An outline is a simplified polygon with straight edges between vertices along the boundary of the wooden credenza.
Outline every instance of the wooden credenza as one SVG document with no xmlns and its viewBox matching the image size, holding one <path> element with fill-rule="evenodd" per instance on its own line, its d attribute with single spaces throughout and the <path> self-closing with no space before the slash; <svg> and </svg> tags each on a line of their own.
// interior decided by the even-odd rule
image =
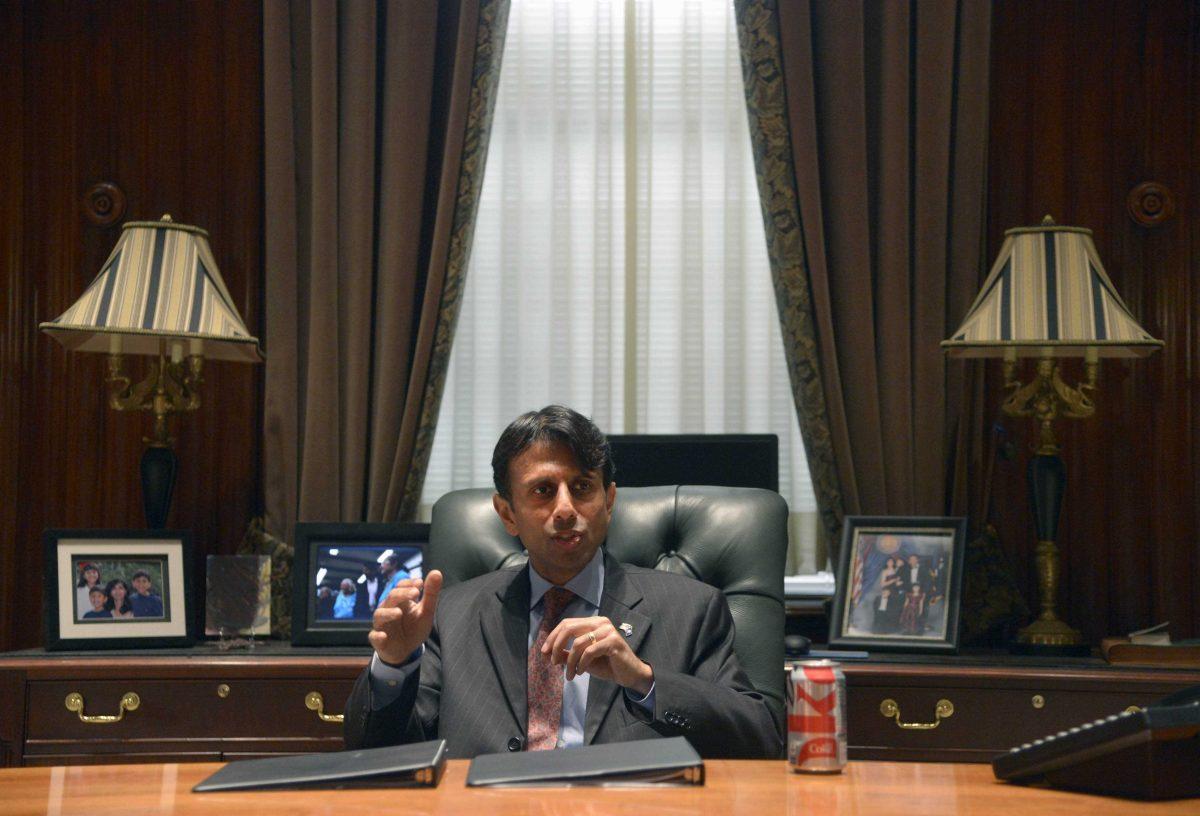
<svg viewBox="0 0 1200 816">
<path fill-rule="evenodd" d="M 1146 706 L 1175 691 L 1200 684 L 1200 670 L 1160 669 L 1108 665 L 1101 659 L 1043 659 L 991 655 L 918 660 L 899 656 L 843 665 L 847 680 L 847 729 L 851 758 L 862 759 L 955 762 L 985 762 L 1014 746 L 1137 706 Z"/>
<path fill-rule="evenodd" d="M 325 718 L 340 716 L 356 676 L 367 665 L 369 652 L 301 649 L 270 643 L 251 652 L 222 653 L 209 643 L 192 649 L 116 654 L 23 652 L 0 655 L 0 766 L 96 764 L 100 763 L 221 761 L 250 757 L 338 750 L 342 749 L 342 722 L 323 718 L 307 704 L 310 694 L 319 693 Z M 121 699 L 131 693 L 138 695 L 137 709 L 121 712 Z M 67 698 L 76 693 L 82 698 L 82 711 L 68 710 Z M 83 721 L 80 717 L 120 717 L 119 721 Z"/>
<path fill-rule="evenodd" d="M 191 649 L 116 654 L 22 652 L 0 655 L 0 766 L 18 766 L 145 762 L 220 761 L 248 757 L 342 749 L 342 723 L 328 719 L 340 715 L 355 678 L 369 660 L 367 651 L 293 648 L 273 642 L 252 652 L 222 653 L 209 643 Z M 985 762 L 1007 748 L 1136 705 L 1145 705 L 1179 689 L 1200 683 L 1200 671 L 1112 667 L 1099 660 L 1042 661 L 1002 656 L 923 658 L 896 656 L 843 664 L 847 678 L 848 732 L 851 759 Z M 121 699 L 131 693 L 138 695 L 138 708 L 122 712 Z M 309 704 L 314 692 L 321 696 L 324 719 Z M 80 712 L 67 708 L 69 694 L 83 699 Z M 935 714 L 943 699 L 954 711 L 940 718 Z M 80 717 L 119 717 L 115 722 L 84 722 Z"/>
</svg>

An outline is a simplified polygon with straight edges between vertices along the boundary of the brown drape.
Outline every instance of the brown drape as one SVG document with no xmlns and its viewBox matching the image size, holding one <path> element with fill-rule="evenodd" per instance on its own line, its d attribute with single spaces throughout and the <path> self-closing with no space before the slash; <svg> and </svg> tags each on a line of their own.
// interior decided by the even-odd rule
<svg viewBox="0 0 1200 816">
<path fill-rule="evenodd" d="M 814 477 L 828 532 L 847 514 L 918 514 L 969 513 L 966 489 L 980 463 L 982 442 L 976 385 L 962 364 L 946 364 L 939 346 L 968 308 L 983 273 L 990 6 L 985 0 L 936 0 L 878 3 L 739 0 L 738 11 L 751 125 L 787 353 L 802 360 L 791 365 L 804 436 L 816 442 Z"/>
<path fill-rule="evenodd" d="M 415 511 L 437 414 L 478 199 L 508 9 L 507 0 L 385 1 L 334 4 L 309 0 L 266 0 L 264 7 L 265 186 L 266 234 L 264 485 L 268 529 L 289 538 L 296 520 L 376 521 L 410 517 Z"/>
</svg>

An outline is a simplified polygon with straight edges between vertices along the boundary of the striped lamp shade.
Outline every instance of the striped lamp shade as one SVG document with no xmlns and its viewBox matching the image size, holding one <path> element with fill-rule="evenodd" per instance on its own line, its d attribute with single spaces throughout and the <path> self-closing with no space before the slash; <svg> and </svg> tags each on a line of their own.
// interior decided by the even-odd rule
<svg viewBox="0 0 1200 816">
<path fill-rule="evenodd" d="M 977 357 L 1002 356 L 1008 349 L 1020 356 L 1084 356 L 1087 349 L 1094 349 L 1097 356 L 1145 357 L 1164 345 L 1144 331 L 1116 292 L 1099 259 L 1090 230 L 1054 224 L 1048 216 L 1041 226 L 1011 229 L 981 291 L 957 331 L 941 344 L 949 356 Z"/>
<path fill-rule="evenodd" d="M 158 355 L 163 339 L 188 340 L 190 352 L 211 359 L 258 362 L 263 359 L 258 340 L 248 332 L 225 286 L 208 243 L 208 232 L 197 227 L 175 223 L 166 216 L 160 221 L 126 223 L 114 249 L 83 295 L 57 319 L 39 324 L 41 328 L 70 350 Z"/>
</svg>

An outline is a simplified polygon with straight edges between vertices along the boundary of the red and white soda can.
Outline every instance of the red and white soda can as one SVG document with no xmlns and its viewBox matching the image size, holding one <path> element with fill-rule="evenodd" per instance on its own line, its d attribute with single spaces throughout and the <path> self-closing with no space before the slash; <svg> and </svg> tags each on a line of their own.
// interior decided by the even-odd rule
<svg viewBox="0 0 1200 816">
<path fill-rule="evenodd" d="M 847 761 L 845 678 L 839 663 L 828 660 L 802 661 L 793 667 L 788 688 L 788 762 L 793 772 L 840 773 Z"/>
</svg>

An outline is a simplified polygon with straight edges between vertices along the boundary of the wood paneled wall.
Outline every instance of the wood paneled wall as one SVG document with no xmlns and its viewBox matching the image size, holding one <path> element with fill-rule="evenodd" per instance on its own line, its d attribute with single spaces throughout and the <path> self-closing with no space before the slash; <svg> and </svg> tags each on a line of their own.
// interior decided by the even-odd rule
<svg viewBox="0 0 1200 816">
<path fill-rule="evenodd" d="M 150 418 L 114 412 L 106 406 L 105 355 L 70 353 L 36 329 L 39 322 L 56 317 L 81 294 L 114 246 L 123 221 L 171 217 L 207 229 L 219 268 L 250 331 L 259 334 L 262 281 L 262 65 L 260 1 L 116 0 L 0 3 L 0 373 L 0 650 L 41 644 L 42 530 L 55 527 L 144 528 L 138 465 Z M 194 530 L 198 566 L 207 553 L 234 551 L 250 519 L 260 509 L 261 366 L 211 362 L 206 368 L 202 409 L 172 422 L 180 466 L 169 525 Z M 98 226 L 86 215 L 85 194 L 98 182 L 116 183 L 126 197 L 125 215 L 110 226 Z"/>
<path fill-rule="evenodd" d="M 1039 2 L 1000 0 L 993 8 L 988 254 L 994 259 L 1007 228 L 1035 224 L 1048 213 L 1061 223 L 1088 227 L 1114 285 L 1146 329 L 1166 343 L 1164 350 L 1145 360 L 1104 362 L 1097 414 L 1088 420 L 1061 420 L 1058 427 L 1068 481 L 1058 538 L 1064 549 L 1061 607 L 1090 642 L 1169 619 L 1175 638 L 1200 636 L 1200 383 L 1198 378 L 1200 298 L 1200 118 L 1200 5 L 1187 0 Z M 1035 545 L 1024 471 L 1036 433 L 1030 421 L 1004 419 L 1003 424 L 1017 456 L 997 467 L 992 514 L 1031 604 L 1037 597 L 1032 553 Z M 1126 199 L 1143 182 L 1158 182 L 1170 192 L 1175 214 L 1150 227 L 1135 221 Z M 998 407 L 1002 399 L 997 362 L 989 372 L 988 405 Z M 1140 208 L 1153 210 L 1157 202 L 1148 198 Z"/>
</svg>

